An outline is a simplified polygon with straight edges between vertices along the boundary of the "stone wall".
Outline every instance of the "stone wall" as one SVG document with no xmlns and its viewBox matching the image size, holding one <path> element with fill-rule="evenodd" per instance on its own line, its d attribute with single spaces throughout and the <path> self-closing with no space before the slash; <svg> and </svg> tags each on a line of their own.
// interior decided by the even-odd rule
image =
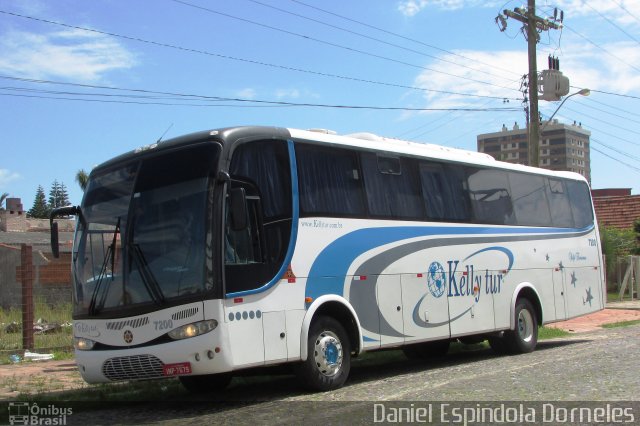
<svg viewBox="0 0 640 426">
<path fill-rule="evenodd" d="M 71 301 L 71 252 L 61 252 L 58 259 L 54 258 L 48 251 L 44 251 L 42 247 L 34 246 L 33 251 L 33 295 L 38 301 L 52 305 Z M 4 309 L 17 308 L 22 306 L 21 273 L 21 252 L 19 247 L 4 244 L 0 244 L 0 307 Z"/>
<path fill-rule="evenodd" d="M 49 219 L 40 219 L 28 218 L 25 211 L 16 211 L 4 210 L 0 212 L 0 231 L 7 232 L 28 232 L 49 231 Z M 75 228 L 75 219 L 56 219 L 60 232 L 73 232 Z"/>
</svg>

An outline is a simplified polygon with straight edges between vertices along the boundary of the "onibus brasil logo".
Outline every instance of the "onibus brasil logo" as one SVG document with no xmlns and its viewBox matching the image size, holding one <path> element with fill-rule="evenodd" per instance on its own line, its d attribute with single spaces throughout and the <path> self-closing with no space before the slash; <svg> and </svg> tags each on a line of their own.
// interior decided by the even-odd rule
<svg viewBox="0 0 640 426">
<path fill-rule="evenodd" d="M 68 416 L 72 415 L 73 411 L 71 407 L 61 407 L 51 404 L 45 406 L 41 406 L 36 403 L 22 402 L 10 402 L 8 407 L 9 421 L 9 425 L 55 425 L 57 426 L 66 425 Z"/>
</svg>

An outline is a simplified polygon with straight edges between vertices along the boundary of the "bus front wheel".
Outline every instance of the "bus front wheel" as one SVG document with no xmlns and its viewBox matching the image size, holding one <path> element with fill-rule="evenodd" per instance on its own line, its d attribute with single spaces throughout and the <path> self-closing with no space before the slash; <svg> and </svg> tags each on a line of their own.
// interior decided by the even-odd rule
<svg viewBox="0 0 640 426">
<path fill-rule="evenodd" d="M 326 391 L 339 388 L 344 384 L 349 374 L 351 350 L 347 334 L 342 325 L 332 317 L 321 316 L 313 322 L 309 330 L 307 359 L 296 366 L 296 374 L 304 386 L 314 391 Z"/>
<path fill-rule="evenodd" d="M 515 329 L 505 331 L 503 338 L 506 346 L 511 353 L 516 354 L 532 352 L 535 348 L 537 344 L 538 330 L 538 323 L 535 311 L 530 301 L 524 298 L 522 298 L 517 301 L 514 312 L 515 320 Z"/>
</svg>

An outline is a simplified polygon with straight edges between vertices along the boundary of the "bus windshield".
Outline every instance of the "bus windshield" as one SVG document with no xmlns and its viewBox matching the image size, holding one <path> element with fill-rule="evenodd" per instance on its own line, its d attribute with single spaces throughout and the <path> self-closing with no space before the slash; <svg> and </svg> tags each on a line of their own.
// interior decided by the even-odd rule
<svg viewBox="0 0 640 426">
<path fill-rule="evenodd" d="M 73 265 L 75 286 L 74 293 L 74 315 L 93 316 L 103 313 L 148 306 L 158 307 L 178 299 L 197 297 L 212 288 L 213 282 L 207 282 L 205 269 L 206 241 L 211 239 L 207 224 L 209 183 L 217 161 L 218 151 L 212 144 L 157 155 L 92 174 L 85 195 L 74 248 Z"/>
</svg>

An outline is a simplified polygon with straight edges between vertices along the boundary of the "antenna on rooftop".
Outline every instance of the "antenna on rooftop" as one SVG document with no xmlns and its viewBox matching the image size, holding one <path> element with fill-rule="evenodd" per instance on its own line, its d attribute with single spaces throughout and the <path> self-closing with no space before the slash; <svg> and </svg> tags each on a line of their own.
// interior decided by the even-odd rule
<svg viewBox="0 0 640 426">
<path fill-rule="evenodd" d="M 161 142 L 163 138 L 166 134 L 172 127 L 174 123 L 171 123 L 169 126 L 156 142 L 156 143 L 160 143 Z"/>
</svg>

